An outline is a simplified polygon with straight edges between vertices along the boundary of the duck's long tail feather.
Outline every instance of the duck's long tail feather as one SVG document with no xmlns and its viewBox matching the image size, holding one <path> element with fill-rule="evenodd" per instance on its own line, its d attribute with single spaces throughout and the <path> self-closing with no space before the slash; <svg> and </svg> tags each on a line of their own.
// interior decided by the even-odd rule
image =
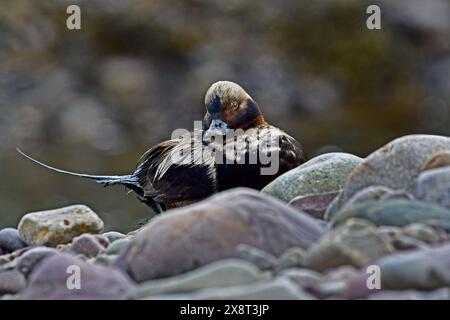
<svg viewBox="0 0 450 320">
<path fill-rule="evenodd" d="M 140 188 L 137 177 L 133 175 L 112 176 L 102 175 L 92 175 L 72 172 L 56 168 L 43 163 L 33 158 L 26 154 L 22 151 L 17 148 L 15 149 L 23 156 L 33 162 L 49 170 L 64 174 L 80 177 L 92 180 L 96 182 L 105 186 L 115 185 L 118 184 L 127 186 L 131 188 L 131 189 Z"/>
</svg>

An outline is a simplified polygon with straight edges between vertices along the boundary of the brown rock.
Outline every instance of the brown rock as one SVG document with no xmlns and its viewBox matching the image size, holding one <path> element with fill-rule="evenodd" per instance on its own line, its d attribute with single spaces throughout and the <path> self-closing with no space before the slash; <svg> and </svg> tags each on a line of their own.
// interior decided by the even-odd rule
<svg viewBox="0 0 450 320">
<path fill-rule="evenodd" d="M 317 220 L 297 211 L 281 201 L 251 189 L 237 188 L 220 193 L 199 203 L 186 207 L 170 211 L 165 215 L 153 219 L 147 226 L 137 233 L 134 240 L 118 258 L 117 263 L 122 269 L 127 271 L 132 278 L 139 282 L 151 279 L 170 276 L 188 271 L 213 261 L 234 256 L 236 248 L 239 244 L 246 244 L 258 248 L 278 257 L 287 249 L 295 246 L 306 249 L 321 236 L 322 229 Z"/>
<path fill-rule="evenodd" d="M 288 204 L 300 211 L 308 214 L 315 218 L 322 219 L 324 218 L 324 215 L 327 208 L 333 200 L 340 192 L 327 192 L 329 193 L 314 194 L 306 195 L 297 197 L 290 201 Z"/>
<path fill-rule="evenodd" d="M 24 276 L 19 272 L 15 270 L 9 270 L 11 271 L 6 271 L 0 272 L 0 296 L 4 294 L 15 294 L 23 290 L 26 286 L 26 281 Z"/>
<path fill-rule="evenodd" d="M 22 293 L 20 298 L 25 299 L 51 300 L 74 299 L 124 299 L 129 295 L 135 286 L 128 277 L 117 269 L 96 265 L 88 264 L 68 254 L 62 253 L 50 257 L 37 266 L 30 276 L 28 286 Z M 77 272 L 79 270 L 80 279 L 78 288 L 76 280 L 72 281 L 69 277 L 74 276 Z"/>
</svg>

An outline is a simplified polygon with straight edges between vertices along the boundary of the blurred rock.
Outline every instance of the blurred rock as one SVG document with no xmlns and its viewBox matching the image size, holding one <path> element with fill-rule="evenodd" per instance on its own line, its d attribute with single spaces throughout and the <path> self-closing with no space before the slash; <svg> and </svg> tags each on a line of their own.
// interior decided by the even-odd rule
<svg viewBox="0 0 450 320">
<path fill-rule="evenodd" d="M 446 244 L 426 249 L 408 251 L 403 253 L 395 253 L 391 255 L 383 257 L 373 263 L 380 268 L 381 290 L 407 290 L 411 289 L 420 290 L 432 290 L 450 286 L 450 245 Z M 351 299 L 365 298 L 380 290 L 369 290 L 367 286 L 367 281 L 369 275 L 363 268 L 360 273 L 349 279 L 345 297 Z"/>
<path fill-rule="evenodd" d="M 327 153 L 314 158 L 296 168 L 285 173 L 267 185 L 262 192 L 278 198 L 286 202 L 290 201 L 296 197 L 307 195 L 339 191 L 343 186 L 349 174 L 362 160 L 362 159 L 353 155 L 345 153 Z"/>
<path fill-rule="evenodd" d="M 277 259 L 272 255 L 260 249 L 245 244 L 241 244 L 236 247 L 236 257 L 240 259 L 245 260 L 252 263 L 262 270 L 269 270 L 274 269 L 277 262 Z"/>
<path fill-rule="evenodd" d="M 63 244 L 71 242 L 74 237 L 84 233 L 100 233 L 103 229 L 103 221 L 98 217 L 96 213 L 86 206 L 82 205 L 74 205 L 66 207 L 52 210 L 29 213 L 22 217 L 18 227 L 21 238 L 29 245 L 43 245 L 55 247 L 59 244 Z"/>
<path fill-rule="evenodd" d="M 22 293 L 20 297 L 22 299 L 54 300 L 81 299 L 124 299 L 133 289 L 133 284 L 126 275 L 115 269 L 101 266 L 88 264 L 70 255 L 64 253 L 56 255 L 50 257 L 37 266 L 30 276 L 28 286 Z M 69 289 L 67 285 L 69 276 L 76 273 L 75 268 L 79 268 L 80 282 L 80 289 Z M 73 285 L 77 284 L 74 281 Z"/>
<path fill-rule="evenodd" d="M 286 278 L 280 278 L 266 282 L 240 286 L 236 286 L 224 288 L 210 288 L 198 291 L 188 294 L 172 294 L 151 296 L 151 299 L 160 300 L 164 300 L 168 299 L 173 300 L 313 300 L 314 297 L 302 290 L 289 280 Z"/>
<path fill-rule="evenodd" d="M 21 273 L 17 271 L 14 270 L 10 271 L 6 271 L 0 272 L 0 296 L 4 295 L 5 294 L 14 294 L 18 293 L 23 290 L 26 286 L 26 281 L 22 273 Z"/>
<path fill-rule="evenodd" d="M 378 226 L 384 225 L 391 226 L 399 226 L 399 227 L 418 222 L 434 221 L 440 226 L 450 231 L 450 210 L 445 209 L 436 205 L 420 201 L 398 200 L 381 200 L 377 201 L 366 202 L 343 209 L 336 214 L 332 221 L 332 226 L 336 226 L 351 218 L 357 218 L 369 220 L 374 224 Z"/>
<path fill-rule="evenodd" d="M 280 277 L 286 278 L 294 283 L 304 290 L 308 291 L 312 288 L 315 288 L 322 279 L 322 274 L 313 270 L 302 268 L 291 268 L 284 270 L 280 273 Z"/>
<path fill-rule="evenodd" d="M 281 272 L 283 270 L 293 268 L 299 268 L 304 266 L 305 252 L 305 250 L 301 248 L 295 247 L 286 250 L 279 258 L 277 262 L 276 269 L 277 272 Z"/>
<path fill-rule="evenodd" d="M 315 218 L 319 219 L 323 219 L 326 211 L 331 202 L 335 199 L 339 192 L 330 192 L 326 193 L 315 194 L 300 196 L 296 197 L 289 202 L 289 206 L 290 205 L 300 211 L 308 214 Z"/>
<path fill-rule="evenodd" d="M 84 255 L 90 258 L 92 257 L 96 257 L 99 253 L 104 252 L 106 248 L 110 244 L 108 240 L 102 236 L 98 235 L 87 234 L 83 234 L 74 238 L 70 247 L 73 252 Z"/>
<path fill-rule="evenodd" d="M 388 240 L 382 237 L 375 226 L 365 220 L 349 219 L 342 225 L 335 229 L 328 232 L 315 244 L 307 251 L 304 262 L 306 267 L 316 270 L 321 271 L 340 266 L 350 265 L 358 268 L 375 259 L 388 254 L 394 251 L 394 249 Z"/>
<path fill-rule="evenodd" d="M 397 291 L 391 290 L 383 290 L 371 295 L 367 298 L 370 300 L 450 300 L 450 288 L 442 288 L 437 290 L 429 291 L 407 290 L 401 290 Z"/>
<path fill-rule="evenodd" d="M 238 188 L 223 192 L 194 205 L 170 211 L 169 213 L 151 220 L 149 224 L 137 233 L 133 241 L 117 260 L 118 265 L 130 275 L 137 282 L 174 275 L 191 270 L 216 260 L 233 257 L 237 246 L 241 244 L 247 244 L 265 251 L 275 256 L 279 256 L 287 249 L 294 246 L 306 248 L 319 238 L 322 232 L 322 227 L 312 218 L 299 212 L 278 200 L 261 194 L 254 190 L 243 188 Z"/>
<path fill-rule="evenodd" d="M 450 209 L 450 165 L 445 167 L 425 171 L 418 177 L 417 182 L 417 186 L 415 194 L 418 199 L 431 203 L 437 204 L 443 207 Z"/>
<path fill-rule="evenodd" d="M 53 248 L 43 247 L 36 247 L 29 250 L 17 259 L 17 270 L 24 274 L 27 278 L 29 275 L 37 265 L 45 259 L 51 256 L 59 253 L 59 251 Z"/>
<path fill-rule="evenodd" d="M 360 164 L 355 169 L 350 175 L 332 211 L 328 213 L 330 219 L 338 210 L 342 208 L 349 199 L 358 192 L 363 189 L 370 186 L 385 186 L 395 190 L 403 190 L 410 193 L 415 192 L 416 179 L 419 175 L 424 162 L 431 156 L 437 152 L 450 149 L 450 137 L 430 135 L 409 135 L 394 140 L 371 154 Z"/>
<path fill-rule="evenodd" d="M 115 241 L 110 245 L 107 248 L 105 253 L 109 255 L 115 255 L 120 253 L 128 247 L 128 245 L 132 242 L 130 239 L 124 238 L 122 238 Z"/>
<path fill-rule="evenodd" d="M 116 241 L 117 240 L 121 239 L 126 238 L 126 235 L 123 234 L 119 232 L 111 231 L 109 232 L 104 233 L 101 235 L 108 239 L 109 242 L 112 243 Z"/>
<path fill-rule="evenodd" d="M 5 253 L 10 253 L 17 250 L 21 249 L 27 246 L 26 244 L 21 238 L 17 229 L 13 228 L 5 228 L 0 230 L 0 249 L 1 251 L 5 251 Z"/>
<path fill-rule="evenodd" d="M 160 294 L 189 292 L 207 288 L 218 287 L 227 287 L 248 284 L 269 279 L 269 273 L 262 272 L 252 264 L 245 261 L 234 259 L 227 259 L 214 262 L 189 272 L 178 275 L 168 278 L 147 281 L 142 283 L 137 286 L 133 297 L 139 299 L 149 298 L 149 297 Z"/>
</svg>

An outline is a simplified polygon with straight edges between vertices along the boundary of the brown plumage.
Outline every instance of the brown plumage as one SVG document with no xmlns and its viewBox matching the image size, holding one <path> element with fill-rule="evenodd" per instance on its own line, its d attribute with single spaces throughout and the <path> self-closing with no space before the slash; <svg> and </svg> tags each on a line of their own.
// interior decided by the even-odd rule
<svg viewBox="0 0 450 320">
<path fill-rule="evenodd" d="M 307 157 L 301 144 L 283 131 L 268 124 L 265 120 L 257 104 L 239 85 L 228 81 L 221 81 L 213 84 L 208 90 L 205 96 L 206 112 L 201 130 L 189 132 L 177 138 L 162 142 L 153 147 L 142 156 L 132 174 L 124 176 L 98 176 L 75 173 L 51 167 L 36 160 L 19 151 L 25 157 L 53 171 L 88 178 L 106 186 L 117 184 L 124 185 L 135 192 L 139 199 L 154 209 L 158 213 L 168 208 L 182 206 L 205 198 L 219 191 L 240 186 L 248 187 L 260 190 L 277 176 L 305 162 Z M 261 169 L 267 170 L 275 165 L 278 160 L 278 170 L 269 174 L 262 174 Z M 230 137 L 230 132 L 236 135 Z"/>
</svg>

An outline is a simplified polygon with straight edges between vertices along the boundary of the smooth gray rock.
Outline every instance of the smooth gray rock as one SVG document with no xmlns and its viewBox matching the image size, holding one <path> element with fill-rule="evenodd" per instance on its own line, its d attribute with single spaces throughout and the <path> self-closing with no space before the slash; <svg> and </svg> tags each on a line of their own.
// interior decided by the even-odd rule
<svg viewBox="0 0 450 320">
<path fill-rule="evenodd" d="M 438 152 L 445 150 L 450 150 L 450 137 L 431 135 L 409 135 L 394 140 L 371 154 L 362 161 L 352 172 L 349 176 L 331 212 L 327 212 L 330 219 L 336 212 L 340 210 L 351 197 L 361 190 L 370 186 L 385 186 L 395 190 L 403 190 L 409 193 L 414 193 L 416 185 L 416 179 L 419 175 L 425 162 L 433 155 Z"/>
<path fill-rule="evenodd" d="M 5 253 L 9 253 L 26 247 L 27 245 L 21 238 L 17 229 L 13 228 L 5 228 L 0 230 L 0 254 L 2 254 L 2 250 Z"/>
<path fill-rule="evenodd" d="M 286 202 L 289 202 L 296 197 L 312 194 L 316 194 L 339 191 L 344 185 L 349 175 L 358 164 L 362 162 L 362 158 L 346 153 L 327 153 L 314 158 L 296 168 L 289 171 L 280 176 L 263 188 L 262 192 L 278 198 Z"/>
</svg>

